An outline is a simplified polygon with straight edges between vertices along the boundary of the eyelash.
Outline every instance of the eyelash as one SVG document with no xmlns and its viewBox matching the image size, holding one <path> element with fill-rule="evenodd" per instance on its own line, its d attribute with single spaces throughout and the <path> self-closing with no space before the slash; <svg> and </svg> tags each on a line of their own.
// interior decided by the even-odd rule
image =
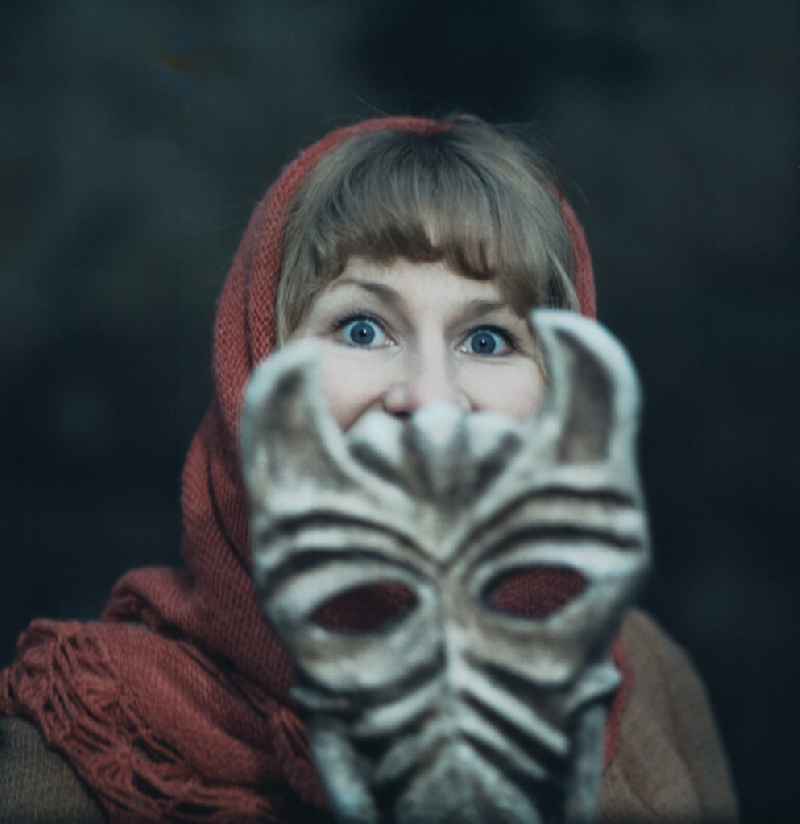
<svg viewBox="0 0 800 824">
<path fill-rule="evenodd" d="M 471 336 L 481 331 L 491 332 L 501 337 L 509 348 L 510 352 L 503 354 L 519 351 L 519 342 L 517 336 L 507 329 L 491 324 L 480 324 L 467 331 L 462 340 L 465 343 Z M 356 313 L 350 313 L 333 321 L 332 332 L 339 333 L 350 324 L 359 321 L 369 321 L 379 327 L 384 334 L 388 335 L 385 324 L 377 317 L 367 312 L 360 312 Z M 360 348 L 355 344 L 350 343 L 350 345 Z M 496 358 L 504 355 L 495 355 Z"/>
<path fill-rule="evenodd" d="M 340 332 L 350 324 L 359 321 L 369 321 L 379 327 L 384 334 L 387 334 L 386 327 L 384 323 L 377 317 L 372 315 L 367 312 L 360 312 L 356 313 L 352 313 L 337 319 L 333 322 L 331 330 L 334 333 Z"/>
<path fill-rule="evenodd" d="M 468 340 L 471 336 L 481 331 L 486 331 L 496 334 L 504 340 L 510 351 L 503 354 L 508 354 L 519 350 L 519 342 L 516 336 L 510 331 L 502 327 L 489 324 L 481 324 L 469 330 L 464 337 L 464 341 Z M 497 355 L 494 357 L 502 357 L 502 355 Z"/>
</svg>

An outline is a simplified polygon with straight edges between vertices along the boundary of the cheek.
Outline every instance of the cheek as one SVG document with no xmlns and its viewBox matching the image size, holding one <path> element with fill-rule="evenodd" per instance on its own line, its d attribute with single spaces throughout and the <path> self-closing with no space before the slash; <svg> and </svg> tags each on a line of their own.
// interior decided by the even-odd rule
<svg viewBox="0 0 800 824">
<path fill-rule="evenodd" d="M 330 412 L 343 431 L 347 431 L 361 415 L 380 402 L 381 394 L 380 376 L 361 352 L 354 356 L 337 348 L 324 347 L 322 359 L 322 389 Z"/>
<path fill-rule="evenodd" d="M 488 364 L 470 374 L 467 392 L 474 409 L 496 412 L 522 421 L 540 408 L 544 394 L 544 381 L 539 367 L 532 361 L 526 359 L 507 365 Z"/>
</svg>

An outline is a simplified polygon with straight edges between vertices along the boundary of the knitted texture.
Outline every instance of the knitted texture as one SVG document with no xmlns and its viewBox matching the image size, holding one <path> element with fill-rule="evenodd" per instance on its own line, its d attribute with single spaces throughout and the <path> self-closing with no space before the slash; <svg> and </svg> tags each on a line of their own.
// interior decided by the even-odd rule
<svg viewBox="0 0 800 824">
<path fill-rule="evenodd" d="M 304 728 L 287 701 L 291 678 L 289 659 L 262 615 L 251 583 L 246 502 L 237 454 L 238 429 L 244 389 L 254 366 L 275 348 L 275 302 L 287 214 L 295 193 L 321 156 L 352 136 L 389 129 L 425 134 L 445 130 L 448 124 L 411 117 L 375 119 L 332 132 L 292 161 L 256 207 L 233 262 L 219 302 L 214 331 L 213 370 L 215 397 L 191 444 L 183 472 L 183 569 L 141 568 L 126 575 L 116 584 L 100 622 L 87 624 L 38 620 L 20 638 L 16 661 L 0 674 L 0 715 L 26 716 L 38 725 L 49 745 L 64 754 L 114 822 L 153 821 L 209 822 L 288 821 L 295 799 L 321 808 L 327 802 L 311 760 Z M 577 261 L 576 288 L 583 314 L 595 315 L 595 298 L 591 259 L 583 231 L 569 203 L 560 199 Z M 544 590 L 522 585 L 509 595 L 511 607 L 534 609 Z M 605 758 L 610 761 L 629 679 L 614 701 Z M 569 597 L 574 582 L 553 580 L 545 587 L 547 604 Z M 626 670 L 617 647 L 615 659 Z"/>
</svg>

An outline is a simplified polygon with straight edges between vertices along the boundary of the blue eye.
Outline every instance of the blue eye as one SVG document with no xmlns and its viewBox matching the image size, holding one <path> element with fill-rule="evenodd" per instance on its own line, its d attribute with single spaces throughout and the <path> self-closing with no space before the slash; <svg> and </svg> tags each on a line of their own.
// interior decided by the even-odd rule
<svg viewBox="0 0 800 824">
<path fill-rule="evenodd" d="M 479 327 L 468 334 L 465 343 L 465 350 L 471 354 L 493 356 L 508 354 L 512 349 L 508 335 L 492 327 Z"/>
<path fill-rule="evenodd" d="M 378 322 L 367 317 L 356 317 L 343 322 L 340 327 L 344 342 L 350 345 L 367 348 L 382 345 L 385 341 L 386 335 Z"/>
</svg>

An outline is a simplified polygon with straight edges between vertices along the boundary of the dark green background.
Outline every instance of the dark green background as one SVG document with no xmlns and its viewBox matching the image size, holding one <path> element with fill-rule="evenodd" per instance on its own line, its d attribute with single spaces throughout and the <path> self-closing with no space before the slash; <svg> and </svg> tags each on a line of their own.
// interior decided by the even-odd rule
<svg viewBox="0 0 800 824">
<path fill-rule="evenodd" d="M 601 317 L 628 345 L 643 379 L 647 403 L 642 452 L 655 541 L 656 571 L 644 601 L 691 652 L 708 683 L 749 821 L 792 814 L 796 792 L 798 633 L 794 602 L 800 568 L 796 547 L 798 484 L 797 411 L 797 15 L 795 2 L 590 2 L 334 2 L 132 3 L 74 2 L 5 4 L 0 16 L 0 342 L 3 565 L 0 575 L 0 662 L 10 659 L 15 638 L 33 616 L 92 618 L 116 577 L 132 565 L 179 562 L 179 477 L 183 456 L 209 397 L 210 328 L 215 299 L 251 208 L 284 163 L 301 147 L 337 125 L 377 113 L 472 111 L 494 121 L 525 123 L 560 169 L 594 246 Z"/>
</svg>

